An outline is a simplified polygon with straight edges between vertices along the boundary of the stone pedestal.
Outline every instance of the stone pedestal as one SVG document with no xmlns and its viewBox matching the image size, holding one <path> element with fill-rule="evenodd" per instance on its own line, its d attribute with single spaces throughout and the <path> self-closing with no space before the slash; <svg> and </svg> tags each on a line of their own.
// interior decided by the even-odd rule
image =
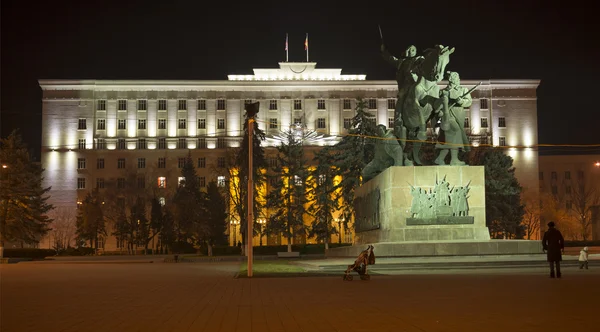
<svg viewBox="0 0 600 332">
<path fill-rule="evenodd" d="M 390 257 L 415 256 L 496 255 L 507 255 L 541 253 L 540 241 L 512 240 L 491 240 L 485 218 L 484 166 L 435 166 L 403 167 L 395 166 L 387 169 L 357 190 L 356 195 L 355 208 L 363 208 L 358 214 L 365 217 L 360 220 L 355 220 L 355 245 L 350 247 L 331 248 L 327 253 L 327 257 L 355 257 L 370 244 L 375 246 L 375 256 Z M 420 219 L 411 212 L 412 199 L 411 188 L 433 189 L 437 182 L 444 179 L 449 183 L 449 188 L 468 186 L 468 215 L 455 216 L 447 207 L 437 207 L 435 215 Z"/>
<path fill-rule="evenodd" d="M 481 240 L 489 240 L 490 238 L 485 219 L 485 199 L 484 166 L 431 166 L 409 167 L 396 166 L 389 168 L 359 188 L 356 193 L 357 204 L 369 206 L 368 216 L 378 214 L 365 221 L 355 221 L 355 244 L 362 245 L 383 242 L 409 242 Z M 448 182 L 450 188 L 468 186 L 470 190 L 468 196 L 468 203 L 469 209 L 467 217 L 449 217 L 439 216 L 426 219 L 412 218 L 411 207 L 413 199 L 411 195 L 411 187 L 432 190 L 438 181 L 444 180 Z"/>
</svg>

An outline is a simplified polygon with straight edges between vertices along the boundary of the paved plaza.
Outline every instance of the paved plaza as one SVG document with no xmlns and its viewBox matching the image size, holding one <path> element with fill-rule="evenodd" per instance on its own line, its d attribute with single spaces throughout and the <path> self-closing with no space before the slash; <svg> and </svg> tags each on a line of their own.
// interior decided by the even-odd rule
<svg viewBox="0 0 600 332">
<path fill-rule="evenodd" d="M 0 264 L 1 331 L 263 331 L 504 331 L 592 331 L 598 328 L 597 303 L 600 298 L 600 273 L 595 267 L 587 271 L 569 267 L 564 270 L 562 279 L 548 279 L 545 268 L 481 270 L 470 269 L 466 271 L 438 270 L 387 271 L 385 275 L 373 275 L 371 281 L 342 281 L 341 276 L 282 278 L 233 278 L 240 266 L 240 262 L 194 263 L 147 263 L 142 260 L 135 262 L 104 262 L 80 264 L 72 262 Z"/>
</svg>

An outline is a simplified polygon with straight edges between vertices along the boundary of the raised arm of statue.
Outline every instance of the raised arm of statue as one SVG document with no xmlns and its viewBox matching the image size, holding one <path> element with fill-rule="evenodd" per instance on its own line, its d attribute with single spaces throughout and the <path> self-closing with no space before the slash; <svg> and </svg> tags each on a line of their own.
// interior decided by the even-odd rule
<svg viewBox="0 0 600 332">
<path fill-rule="evenodd" d="M 385 46 L 385 45 L 382 44 L 381 47 L 381 52 L 384 59 L 392 65 L 397 68 L 402 60 L 392 55 L 389 52 Z"/>
<path fill-rule="evenodd" d="M 470 93 L 468 93 L 469 91 L 469 89 L 463 87 L 462 89 L 464 95 L 460 98 L 457 101 L 457 105 L 463 107 L 470 107 L 472 103 L 472 98 Z"/>
</svg>

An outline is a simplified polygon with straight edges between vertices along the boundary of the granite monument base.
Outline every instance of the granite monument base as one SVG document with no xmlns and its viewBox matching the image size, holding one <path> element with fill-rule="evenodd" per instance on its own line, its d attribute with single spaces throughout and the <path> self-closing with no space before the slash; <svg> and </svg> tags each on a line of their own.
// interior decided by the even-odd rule
<svg viewBox="0 0 600 332">
<path fill-rule="evenodd" d="M 505 255 L 522 255 L 539 254 L 543 252 L 542 249 L 541 241 L 527 240 L 489 240 L 485 241 L 448 241 L 414 242 L 392 242 L 372 243 L 376 257 L 416 257 L 439 256 L 481 256 L 490 255 L 494 256 Z M 328 258 L 339 257 L 349 257 L 356 258 L 361 252 L 367 248 L 367 244 L 343 247 L 331 248 L 325 253 Z"/>
</svg>

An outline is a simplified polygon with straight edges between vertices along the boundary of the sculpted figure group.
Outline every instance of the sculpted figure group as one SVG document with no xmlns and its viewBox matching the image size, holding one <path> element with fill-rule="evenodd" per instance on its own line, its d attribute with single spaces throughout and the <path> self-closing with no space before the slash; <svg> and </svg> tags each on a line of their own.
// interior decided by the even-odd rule
<svg viewBox="0 0 600 332">
<path fill-rule="evenodd" d="M 382 43 L 381 49 L 382 57 L 396 69 L 396 79 L 398 87 L 397 100 L 394 115 L 394 128 L 388 129 L 381 124 L 378 129 L 378 134 L 382 139 L 378 140 L 374 159 L 363 172 L 363 180 L 367 181 L 390 166 L 415 166 L 423 164 L 420 158 L 421 145 L 427 138 L 427 123 L 431 121 L 433 127 L 441 127 L 436 146 L 437 157 L 433 163 L 445 166 L 445 158 L 450 154 L 450 165 L 466 165 L 458 157 L 459 150 L 469 151 L 469 143 L 464 128 L 465 113 L 463 108 L 471 106 L 472 101 L 470 93 L 474 88 L 470 90 L 460 85 L 460 75 L 455 72 L 446 72 L 446 67 L 450 61 L 449 57 L 455 49 L 439 45 L 425 50 L 422 55 L 417 55 L 417 48 L 413 45 L 409 46 L 401 57 L 395 57 Z M 445 76 L 448 80 L 448 86 L 440 91 L 438 84 Z M 405 152 L 408 142 L 413 148 Z M 390 136 L 397 138 L 396 143 L 390 140 Z"/>
<path fill-rule="evenodd" d="M 423 219 L 438 217 L 438 211 L 442 210 L 441 207 L 450 207 L 451 216 L 468 216 L 468 194 L 470 189 L 468 185 L 463 187 L 453 187 L 452 189 L 447 181 L 444 179 L 435 185 L 433 189 L 427 189 L 411 187 L 412 202 L 411 207 L 411 217 Z"/>
</svg>

